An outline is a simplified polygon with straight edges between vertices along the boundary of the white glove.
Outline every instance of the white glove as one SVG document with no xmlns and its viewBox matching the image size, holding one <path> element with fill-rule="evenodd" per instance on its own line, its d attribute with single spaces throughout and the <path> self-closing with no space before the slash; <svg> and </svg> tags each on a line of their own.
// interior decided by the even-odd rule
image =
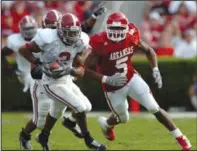
<svg viewBox="0 0 197 151">
<path fill-rule="evenodd" d="M 153 76 L 155 80 L 156 81 L 154 82 L 158 84 L 158 88 L 162 88 L 162 78 L 159 70 L 158 67 L 154 67 L 153 70 Z"/>
<path fill-rule="evenodd" d="M 30 87 L 32 83 L 32 79 L 31 76 L 27 75 L 28 76 L 24 76 L 24 85 L 23 92 L 27 92 Z"/>
<path fill-rule="evenodd" d="M 127 77 L 125 76 L 123 76 L 119 74 L 116 74 L 112 76 L 103 76 L 102 82 L 112 86 L 124 86 L 125 85 L 127 81 Z"/>
</svg>

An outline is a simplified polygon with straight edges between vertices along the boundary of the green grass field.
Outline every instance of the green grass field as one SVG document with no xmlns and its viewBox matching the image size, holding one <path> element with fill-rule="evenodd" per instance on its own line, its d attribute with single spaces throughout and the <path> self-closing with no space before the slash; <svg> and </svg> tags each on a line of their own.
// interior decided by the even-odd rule
<svg viewBox="0 0 197 151">
<path fill-rule="evenodd" d="M 116 134 L 116 140 L 112 142 L 106 140 L 101 132 L 101 131 L 97 122 L 97 117 L 89 117 L 88 120 L 89 128 L 92 134 L 98 141 L 106 144 L 109 150 L 163 150 L 180 150 L 178 145 L 176 144 L 174 139 L 170 133 L 159 123 L 155 119 L 149 118 L 137 117 L 133 117 L 128 123 L 117 126 L 115 130 Z M 27 113 L 2 113 L 2 150 L 12 150 L 19 149 L 18 136 L 19 132 L 24 125 L 28 121 L 29 117 Z M 62 126 L 59 120 L 56 124 L 51 135 L 50 140 L 50 145 L 51 149 L 55 150 L 59 149 L 60 150 L 87 150 L 87 148 L 84 144 L 83 139 L 79 139 L 72 135 L 73 134 Z M 195 118 L 185 118 L 180 119 L 174 119 L 179 127 L 190 140 L 193 146 L 193 150 L 197 150 L 197 146 L 196 142 L 197 132 L 196 133 L 197 126 Z M 37 150 L 41 149 L 40 145 L 35 141 L 35 137 L 39 130 L 36 130 L 32 135 L 32 143 L 33 149 Z"/>
</svg>

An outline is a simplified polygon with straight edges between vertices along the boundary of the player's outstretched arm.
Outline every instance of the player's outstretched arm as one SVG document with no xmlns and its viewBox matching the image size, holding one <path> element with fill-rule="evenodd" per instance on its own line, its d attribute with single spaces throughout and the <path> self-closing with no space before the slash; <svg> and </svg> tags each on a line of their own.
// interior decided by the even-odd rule
<svg viewBox="0 0 197 151">
<path fill-rule="evenodd" d="M 158 66 L 157 56 L 154 50 L 149 45 L 144 42 L 145 41 L 140 40 L 139 44 L 138 45 L 138 49 L 143 51 L 144 53 L 145 51 L 146 56 L 149 61 L 153 71 L 153 76 L 155 80 L 155 84 L 156 83 L 158 84 L 158 88 L 161 88 L 162 86 L 162 79 Z"/>
<path fill-rule="evenodd" d="M 158 67 L 157 56 L 154 50 L 149 45 L 144 42 L 145 41 L 140 40 L 139 44 L 138 45 L 138 49 L 143 51 L 144 53 L 145 51 L 146 56 L 149 61 L 152 68 L 152 69 L 156 67 Z"/>
<path fill-rule="evenodd" d="M 19 49 L 19 53 L 31 63 L 36 65 L 41 64 L 40 60 L 38 58 L 34 57 L 35 56 L 31 53 L 35 52 L 33 53 L 37 53 L 41 52 L 41 50 L 37 44 L 33 41 L 28 43 L 27 43 L 21 47 Z"/>
<path fill-rule="evenodd" d="M 103 6 L 101 7 L 100 7 L 95 11 L 94 12 L 91 17 L 84 21 L 81 26 L 83 32 L 87 33 L 91 32 L 91 31 L 93 28 L 97 20 L 98 17 L 99 19 L 99 16 L 103 14 L 105 12 L 106 12 L 107 9 Z"/>
<path fill-rule="evenodd" d="M 85 71 L 85 76 L 89 77 L 100 82 L 101 82 L 104 76 L 102 74 L 98 73 L 95 71 L 94 71 L 96 68 L 97 62 L 98 64 L 99 56 L 97 55 L 93 52 L 91 52 L 88 56 L 85 62 L 85 68 L 86 66 Z"/>
<path fill-rule="evenodd" d="M 95 71 L 97 63 L 98 63 L 100 58 L 99 57 L 99 56 L 95 54 L 97 53 L 91 52 L 89 56 L 87 58 L 85 64 L 86 65 L 85 72 L 85 76 L 89 77 L 102 83 L 105 83 L 112 86 L 124 86 L 122 85 L 126 84 L 127 78 L 126 76 L 122 76 L 118 74 L 112 75 L 114 76 L 109 76 L 103 75 Z"/>
<path fill-rule="evenodd" d="M 77 55 L 74 59 L 73 66 L 74 67 L 71 71 L 71 75 L 74 76 L 78 77 L 79 78 L 83 76 L 85 71 L 84 67 L 86 66 L 84 66 L 85 60 L 88 54 L 88 50 L 86 51 L 84 51 L 78 54 Z"/>
</svg>

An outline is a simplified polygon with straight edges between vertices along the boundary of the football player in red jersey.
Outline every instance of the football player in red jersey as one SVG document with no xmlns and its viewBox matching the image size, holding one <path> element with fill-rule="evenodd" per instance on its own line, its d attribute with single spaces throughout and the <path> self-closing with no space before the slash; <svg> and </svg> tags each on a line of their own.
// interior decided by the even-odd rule
<svg viewBox="0 0 197 151">
<path fill-rule="evenodd" d="M 153 76 L 160 89 L 162 86 L 162 78 L 158 66 L 157 57 L 153 49 L 140 39 L 140 33 L 137 27 L 133 24 L 128 22 L 127 17 L 123 13 L 119 12 L 115 12 L 110 15 L 107 20 L 107 27 L 106 31 L 93 35 L 90 40 L 90 44 L 92 48 L 92 51 L 86 60 L 86 68 L 85 75 L 101 82 L 106 99 L 109 106 L 113 114 L 108 118 L 103 117 L 99 117 L 99 123 L 104 134 L 107 139 L 111 141 L 115 139 L 114 128 L 116 124 L 122 123 L 126 123 L 129 119 L 127 96 L 128 96 L 136 100 L 155 116 L 159 122 L 165 126 L 172 134 L 175 138 L 183 150 L 191 150 L 191 145 L 188 139 L 184 136 L 180 130 L 171 119 L 167 113 L 161 108 L 159 106 L 155 100 L 148 85 L 146 83 L 138 74 L 133 67 L 131 59 L 133 55 L 138 49 L 142 50 L 145 54 L 150 63 L 153 72 Z M 97 65 L 98 72 L 94 71 L 94 69 Z"/>
<path fill-rule="evenodd" d="M 22 149 L 32 149 L 30 142 L 31 136 L 30 134 L 37 128 L 40 128 L 44 126 L 43 124 L 44 124 L 43 120 L 45 120 L 45 116 L 42 114 L 46 114 L 45 113 L 48 108 L 45 106 L 47 106 L 47 102 L 44 104 L 41 100 L 40 102 L 39 100 L 37 104 L 35 104 L 36 100 L 32 102 L 34 102 L 34 107 L 33 119 L 29 120 L 24 128 L 22 128 L 22 130 L 19 135 L 19 140 L 21 148 Z M 56 10 L 50 10 L 43 16 L 42 23 L 42 28 L 47 28 L 56 29 L 57 27 L 57 22 L 59 18 L 62 14 Z M 101 6 L 97 8 L 90 18 L 82 23 L 81 27 L 84 32 L 88 33 L 91 31 L 100 15 L 102 15 L 106 10 L 107 9 L 103 6 Z M 76 126 L 76 121 L 75 117 L 71 116 L 67 118 L 63 116 L 63 120 L 62 124 L 67 128 L 71 130 L 77 137 L 82 138 L 83 138 L 83 136 Z M 40 67 L 41 66 L 37 66 L 33 65 L 32 67 L 31 74 L 32 78 L 38 80 L 40 80 L 42 76 L 42 71 Z M 36 108 L 35 106 L 39 106 L 40 107 L 37 107 L 38 113 L 36 112 Z M 39 96 L 36 97 L 39 99 Z"/>
</svg>

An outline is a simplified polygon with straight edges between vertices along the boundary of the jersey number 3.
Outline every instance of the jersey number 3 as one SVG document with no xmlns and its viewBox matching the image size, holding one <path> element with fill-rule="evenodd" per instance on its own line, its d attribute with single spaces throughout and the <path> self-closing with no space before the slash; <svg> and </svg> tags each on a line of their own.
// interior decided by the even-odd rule
<svg viewBox="0 0 197 151">
<path fill-rule="evenodd" d="M 71 54 L 68 52 L 63 52 L 59 54 L 59 58 L 61 62 L 66 62 L 70 60 Z"/>
<path fill-rule="evenodd" d="M 126 63 L 128 59 L 128 56 L 117 60 L 116 61 L 116 65 L 114 66 L 118 69 L 123 69 L 123 72 L 121 74 L 122 76 L 126 76 L 128 71 L 127 64 Z M 118 74 L 117 72 L 116 74 Z"/>
</svg>

